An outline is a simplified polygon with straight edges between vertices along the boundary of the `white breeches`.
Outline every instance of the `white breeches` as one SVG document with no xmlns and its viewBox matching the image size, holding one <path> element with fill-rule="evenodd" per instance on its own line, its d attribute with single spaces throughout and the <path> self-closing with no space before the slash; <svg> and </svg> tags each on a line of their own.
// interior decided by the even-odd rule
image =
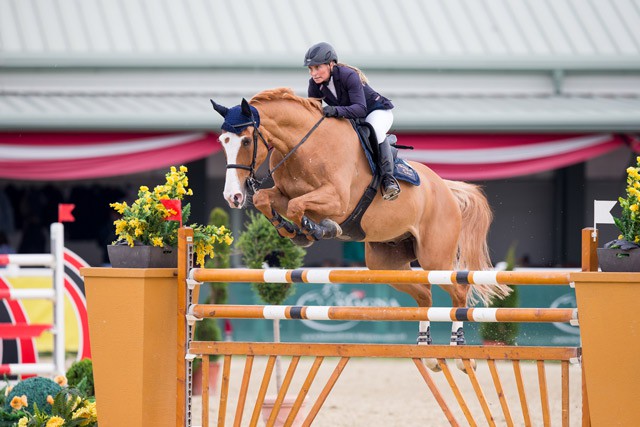
<svg viewBox="0 0 640 427">
<path fill-rule="evenodd" d="M 393 114 L 392 110 L 373 110 L 364 120 L 369 123 L 374 128 L 378 142 L 379 144 L 384 142 L 387 133 L 391 127 L 393 120 Z"/>
</svg>

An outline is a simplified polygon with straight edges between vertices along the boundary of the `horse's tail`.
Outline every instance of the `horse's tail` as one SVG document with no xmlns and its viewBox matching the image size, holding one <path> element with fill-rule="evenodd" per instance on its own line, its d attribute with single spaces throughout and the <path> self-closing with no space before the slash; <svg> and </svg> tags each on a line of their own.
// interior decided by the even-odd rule
<svg viewBox="0 0 640 427">
<path fill-rule="evenodd" d="M 487 236 L 493 217 L 492 211 L 484 193 L 479 186 L 459 181 L 444 180 L 454 195 L 461 210 L 462 220 L 460 236 L 458 242 L 457 270 L 487 270 L 492 268 L 487 241 Z M 468 303 L 472 305 L 479 301 L 487 305 L 493 297 L 504 298 L 512 291 L 507 285 L 472 285 L 472 291 L 468 297 Z"/>
</svg>

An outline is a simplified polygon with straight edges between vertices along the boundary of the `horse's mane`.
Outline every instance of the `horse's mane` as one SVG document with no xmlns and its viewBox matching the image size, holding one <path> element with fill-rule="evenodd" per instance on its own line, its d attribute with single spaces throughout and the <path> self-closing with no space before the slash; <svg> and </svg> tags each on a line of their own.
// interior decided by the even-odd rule
<svg viewBox="0 0 640 427">
<path fill-rule="evenodd" d="M 279 100 L 288 100 L 296 102 L 311 112 L 316 112 L 321 111 L 321 104 L 317 98 L 305 98 L 295 95 L 293 89 L 282 87 L 262 91 L 255 95 L 250 101 L 250 103 L 258 103 Z"/>
</svg>

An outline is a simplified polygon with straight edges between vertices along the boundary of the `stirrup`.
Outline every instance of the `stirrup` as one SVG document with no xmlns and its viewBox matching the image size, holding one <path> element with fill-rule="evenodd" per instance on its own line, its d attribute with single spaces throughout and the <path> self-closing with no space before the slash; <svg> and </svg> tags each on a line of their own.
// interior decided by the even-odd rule
<svg viewBox="0 0 640 427">
<path fill-rule="evenodd" d="M 387 192 L 383 193 L 383 200 L 388 201 L 393 201 L 397 199 L 400 193 L 400 192 L 399 188 L 398 190 L 390 190 L 390 192 Z"/>
<path fill-rule="evenodd" d="M 381 189 L 383 200 L 390 201 L 396 200 L 400 194 L 401 190 L 397 181 L 395 178 L 388 178 L 387 185 L 385 185 L 385 178 L 381 185 Z"/>
</svg>

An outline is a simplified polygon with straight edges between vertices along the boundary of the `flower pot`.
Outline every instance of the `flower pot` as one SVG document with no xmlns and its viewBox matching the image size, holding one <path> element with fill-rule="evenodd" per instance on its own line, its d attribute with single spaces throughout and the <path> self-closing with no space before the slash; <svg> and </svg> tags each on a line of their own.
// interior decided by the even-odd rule
<svg viewBox="0 0 640 427">
<path fill-rule="evenodd" d="M 279 427 L 284 426 L 287 419 L 294 405 L 296 398 L 295 396 L 285 396 L 285 397 L 282 403 L 278 414 L 273 425 L 275 427 Z M 265 424 L 267 424 L 272 412 L 277 396 L 266 396 L 262 406 L 262 414 Z M 302 424 L 306 415 L 305 405 L 307 398 L 305 397 L 295 419 L 292 424 L 292 427 L 300 427 Z"/>
<path fill-rule="evenodd" d="M 219 376 L 221 364 L 217 361 L 212 361 L 214 362 L 209 362 L 209 394 L 211 395 L 216 393 L 218 388 Z M 194 395 L 202 395 L 202 365 L 200 365 L 195 369 L 194 369 L 192 382 L 193 392 Z"/>
<path fill-rule="evenodd" d="M 576 272 L 570 274 L 570 281 L 574 283 L 579 317 L 584 377 L 588 398 L 590 426 L 627 426 L 638 425 L 638 402 L 640 398 L 640 371 L 638 367 L 638 355 L 640 351 L 640 319 L 637 314 L 637 304 L 640 299 L 640 274 L 616 272 L 609 273 L 597 272 Z M 613 408 L 624 408 L 617 411 Z"/>
<path fill-rule="evenodd" d="M 126 245 L 111 245 L 107 246 L 108 256 L 112 267 L 117 268 L 177 268 L 177 249 L 170 247 L 161 247 L 145 245 L 137 245 L 133 247 Z"/>
<path fill-rule="evenodd" d="M 80 272 L 84 278 L 85 285 L 96 397 L 99 407 L 98 419 L 100 426 L 107 427 L 111 426 L 174 427 L 176 418 L 177 334 L 176 310 L 177 304 L 176 269 L 152 269 L 82 268 Z"/>
<path fill-rule="evenodd" d="M 640 249 L 634 249 L 626 251 L 621 249 L 607 248 L 598 248 L 597 251 L 600 269 L 604 272 L 640 272 Z"/>
</svg>

